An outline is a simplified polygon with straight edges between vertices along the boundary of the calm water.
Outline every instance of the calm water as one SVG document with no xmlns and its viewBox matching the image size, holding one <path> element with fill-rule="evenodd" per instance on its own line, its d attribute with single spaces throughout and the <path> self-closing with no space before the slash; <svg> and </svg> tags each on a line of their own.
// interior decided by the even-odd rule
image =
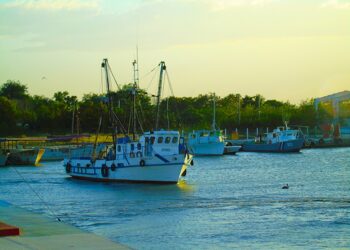
<svg viewBox="0 0 350 250">
<path fill-rule="evenodd" d="M 293 154 L 272 154 L 240 153 L 236 156 L 210 157 L 195 157 L 195 166 L 188 170 L 186 180 L 177 185 L 133 184 L 121 183 L 99 183 L 76 180 L 67 177 L 60 162 L 46 163 L 39 167 L 17 167 L 18 174 L 12 167 L 0 168 L 0 198 L 21 207 L 51 216 L 50 212 L 19 175 L 24 177 L 30 185 L 60 218 L 65 222 L 95 233 L 137 249 L 218 249 L 245 248 L 262 249 L 301 248 L 305 249 L 336 248 L 350 248 L 350 148 L 337 149 L 305 150 L 301 153 Z M 291 187 L 287 190 L 280 189 L 286 182 Z"/>
</svg>

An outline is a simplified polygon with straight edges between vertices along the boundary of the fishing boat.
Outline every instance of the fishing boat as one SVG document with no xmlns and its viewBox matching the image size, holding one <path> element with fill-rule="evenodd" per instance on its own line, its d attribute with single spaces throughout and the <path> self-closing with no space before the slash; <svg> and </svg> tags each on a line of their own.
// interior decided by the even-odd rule
<svg viewBox="0 0 350 250">
<path fill-rule="evenodd" d="M 275 129 L 270 133 L 266 133 L 264 137 L 261 136 L 257 137 L 255 141 L 251 143 L 246 143 L 242 145 L 242 151 L 251 152 L 278 152 L 282 153 L 289 152 L 299 152 L 303 146 L 305 140 L 301 130 L 291 129 L 286 125 L 285 127 L 279 127 Z"/>
<path fill-rule="evenodd" d="M 105 74 L 107 88 L 108 106 L 112 131 L 112 136 L 113 142 L 112 146 L 108 147 L 105 153 L 102 157 L 95 157 L 93 152 L 92 157 L 78 157 L 65 159 L 64 164 L 67 174 L 75 178 L 102 181 L 121 181 L 146 182 L 177 183 L 180 177 L 186 175 L 187 167 L 193 164 L 192 157 L 185 149 L 184 139 L 180 137 L 179 131 L 158 130 L 160 94 L 164 70 L 166 69 L 164 61 L 160 63 L 160 76 L 157 100 L 158 109 L 156 123 L 156 131 L 144 132 L 137 141 L 134 128 L 132 138 L 126 135 L 121 138 L 117 138 L 115 132 L 118 128 L 117 124 L 119 119 L 113 119 L 117 117 L 113 111 L 113 101 L 110 93 L 109 80 L 109 73 L 110 67 L 107 59 L 104 59 L 102 64 Z M 133 115 L 135 120 L 135 104 L 136 82 L 133 91 Z"/>
<path fill-rule="evenodd" d="M 223 155 L 225 146 L 224 137 L 221 130 L 216 128 L 215 113 L 215 97 L 214 95 L 213 108 L 213 115 L 212 130 L 196 130 L 189 134 L 188 139 L 188 148 L 190 153 L 194 155 Z"/>
<path fill-rule="evenodd" d="M 40 148 L 32 149 L 20 148 L 17 148 L 13 149 L 9 149 L 9 154 L 6 165 L 36 165 L 40 162 L 41 158 L 45 151 L 45 149 Z"/>
<path fill-rule="evenodd" d="M 81 179 L 87 179 L 107 181 L 124 181 L 147 182 L 158 182 L 177 183 L 180 177 L 186 174 L 187 167 L 191 165 L 192 156 L 179 151 L 184 147 L 184 142 L 180 143 L 180 135 L 178 131 L 155 131 L 145 133 L 140 137 L 139 141 L 132 141 L 127 137 L 117 139 L 115 147 L 110 147 L 107 152 L 105 157 L 99 159 L 95 159 L 86 157 L 75 158 L 71 158 L 65 161 L 66 172 L 73 177 Z"/>
<path fill-rule="evenodd" d="M 34 148 L 26 144 L 27 141 L 33 141 L 35 140 L 30 140 L 18 138 L 0 138 L 0 155 L 2 151 L 6 158 L 5 165 L 36 165 L 40 162 L 41 158 L 45 151 L 43 148 Z M 2 160 L 0 160 L 0 163 L 2 163 Z"/>
<path fill-rule="evenodd" d="M 189 134 L 188 141 L 188 148 L 191 154 L 196 155 L 223 155 L 225 145 L 222 133 L 218 130 L 197 130 Z"/>
</svg>

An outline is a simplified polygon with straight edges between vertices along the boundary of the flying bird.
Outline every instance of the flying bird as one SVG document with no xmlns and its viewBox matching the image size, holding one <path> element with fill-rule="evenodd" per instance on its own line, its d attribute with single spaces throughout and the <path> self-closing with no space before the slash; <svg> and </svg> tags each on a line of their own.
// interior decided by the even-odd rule
<svg viewBox="0 0 350 250">
<path fill-rule="evenodd" d="M 42 80 L 46 80 L 46 77 L 44 76 L 40 79 Z"/>
</svg>

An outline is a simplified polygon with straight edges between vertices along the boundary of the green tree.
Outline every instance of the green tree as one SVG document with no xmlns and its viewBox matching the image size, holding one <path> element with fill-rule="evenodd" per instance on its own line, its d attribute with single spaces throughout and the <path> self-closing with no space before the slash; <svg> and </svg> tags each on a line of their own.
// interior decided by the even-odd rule
<svg viewBox="0 0 350 250">
<path fill-rule="evenodd" d="M 27 90 L 27 86 L 20 83 L 19 81 L 7 80 L 7 82 L 2 85 L 0 89 L 0 96 L 4 96 L 8 98 L 9 99 L 23 99 L 28 96 Z"/>
</svg>

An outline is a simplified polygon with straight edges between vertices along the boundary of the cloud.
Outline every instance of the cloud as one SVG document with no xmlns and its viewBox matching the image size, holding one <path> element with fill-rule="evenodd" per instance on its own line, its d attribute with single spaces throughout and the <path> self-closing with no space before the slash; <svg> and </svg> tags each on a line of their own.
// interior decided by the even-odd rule
<svg viewBox="0 0 350 250">
<path fill-rule="evenodd" d="M 207 4 L 211 6 L 212 10 L 218 11 L 227 9 L 235 7 L 248 6 L 257 7 L 261 7 L 275 3 L 279 1 L 280 0 L 201 0 L 206 4 Z"/>
<path fill-rule="evenodd" d="M 15 0 L 17 1 L 12 1 L 0 4 L 0 8 L 20 9 L 35 10 L 48 10 L 52 11 L 67 10 L 71 11 L 74 10 L 89 9 L 91 10 L 99 8 L 99 0 L 83 0 L 85 1 L 79 0 Z"/>
<path fill-rule="evenodd" d="M 341 9 L 350 9 L 350 2 L 341 2 L 337 0 L 329 0 L 321 4 L 321 7 L 325 8 L 329 8 L 330 6 L 330 8 Z"/>
</svg>

